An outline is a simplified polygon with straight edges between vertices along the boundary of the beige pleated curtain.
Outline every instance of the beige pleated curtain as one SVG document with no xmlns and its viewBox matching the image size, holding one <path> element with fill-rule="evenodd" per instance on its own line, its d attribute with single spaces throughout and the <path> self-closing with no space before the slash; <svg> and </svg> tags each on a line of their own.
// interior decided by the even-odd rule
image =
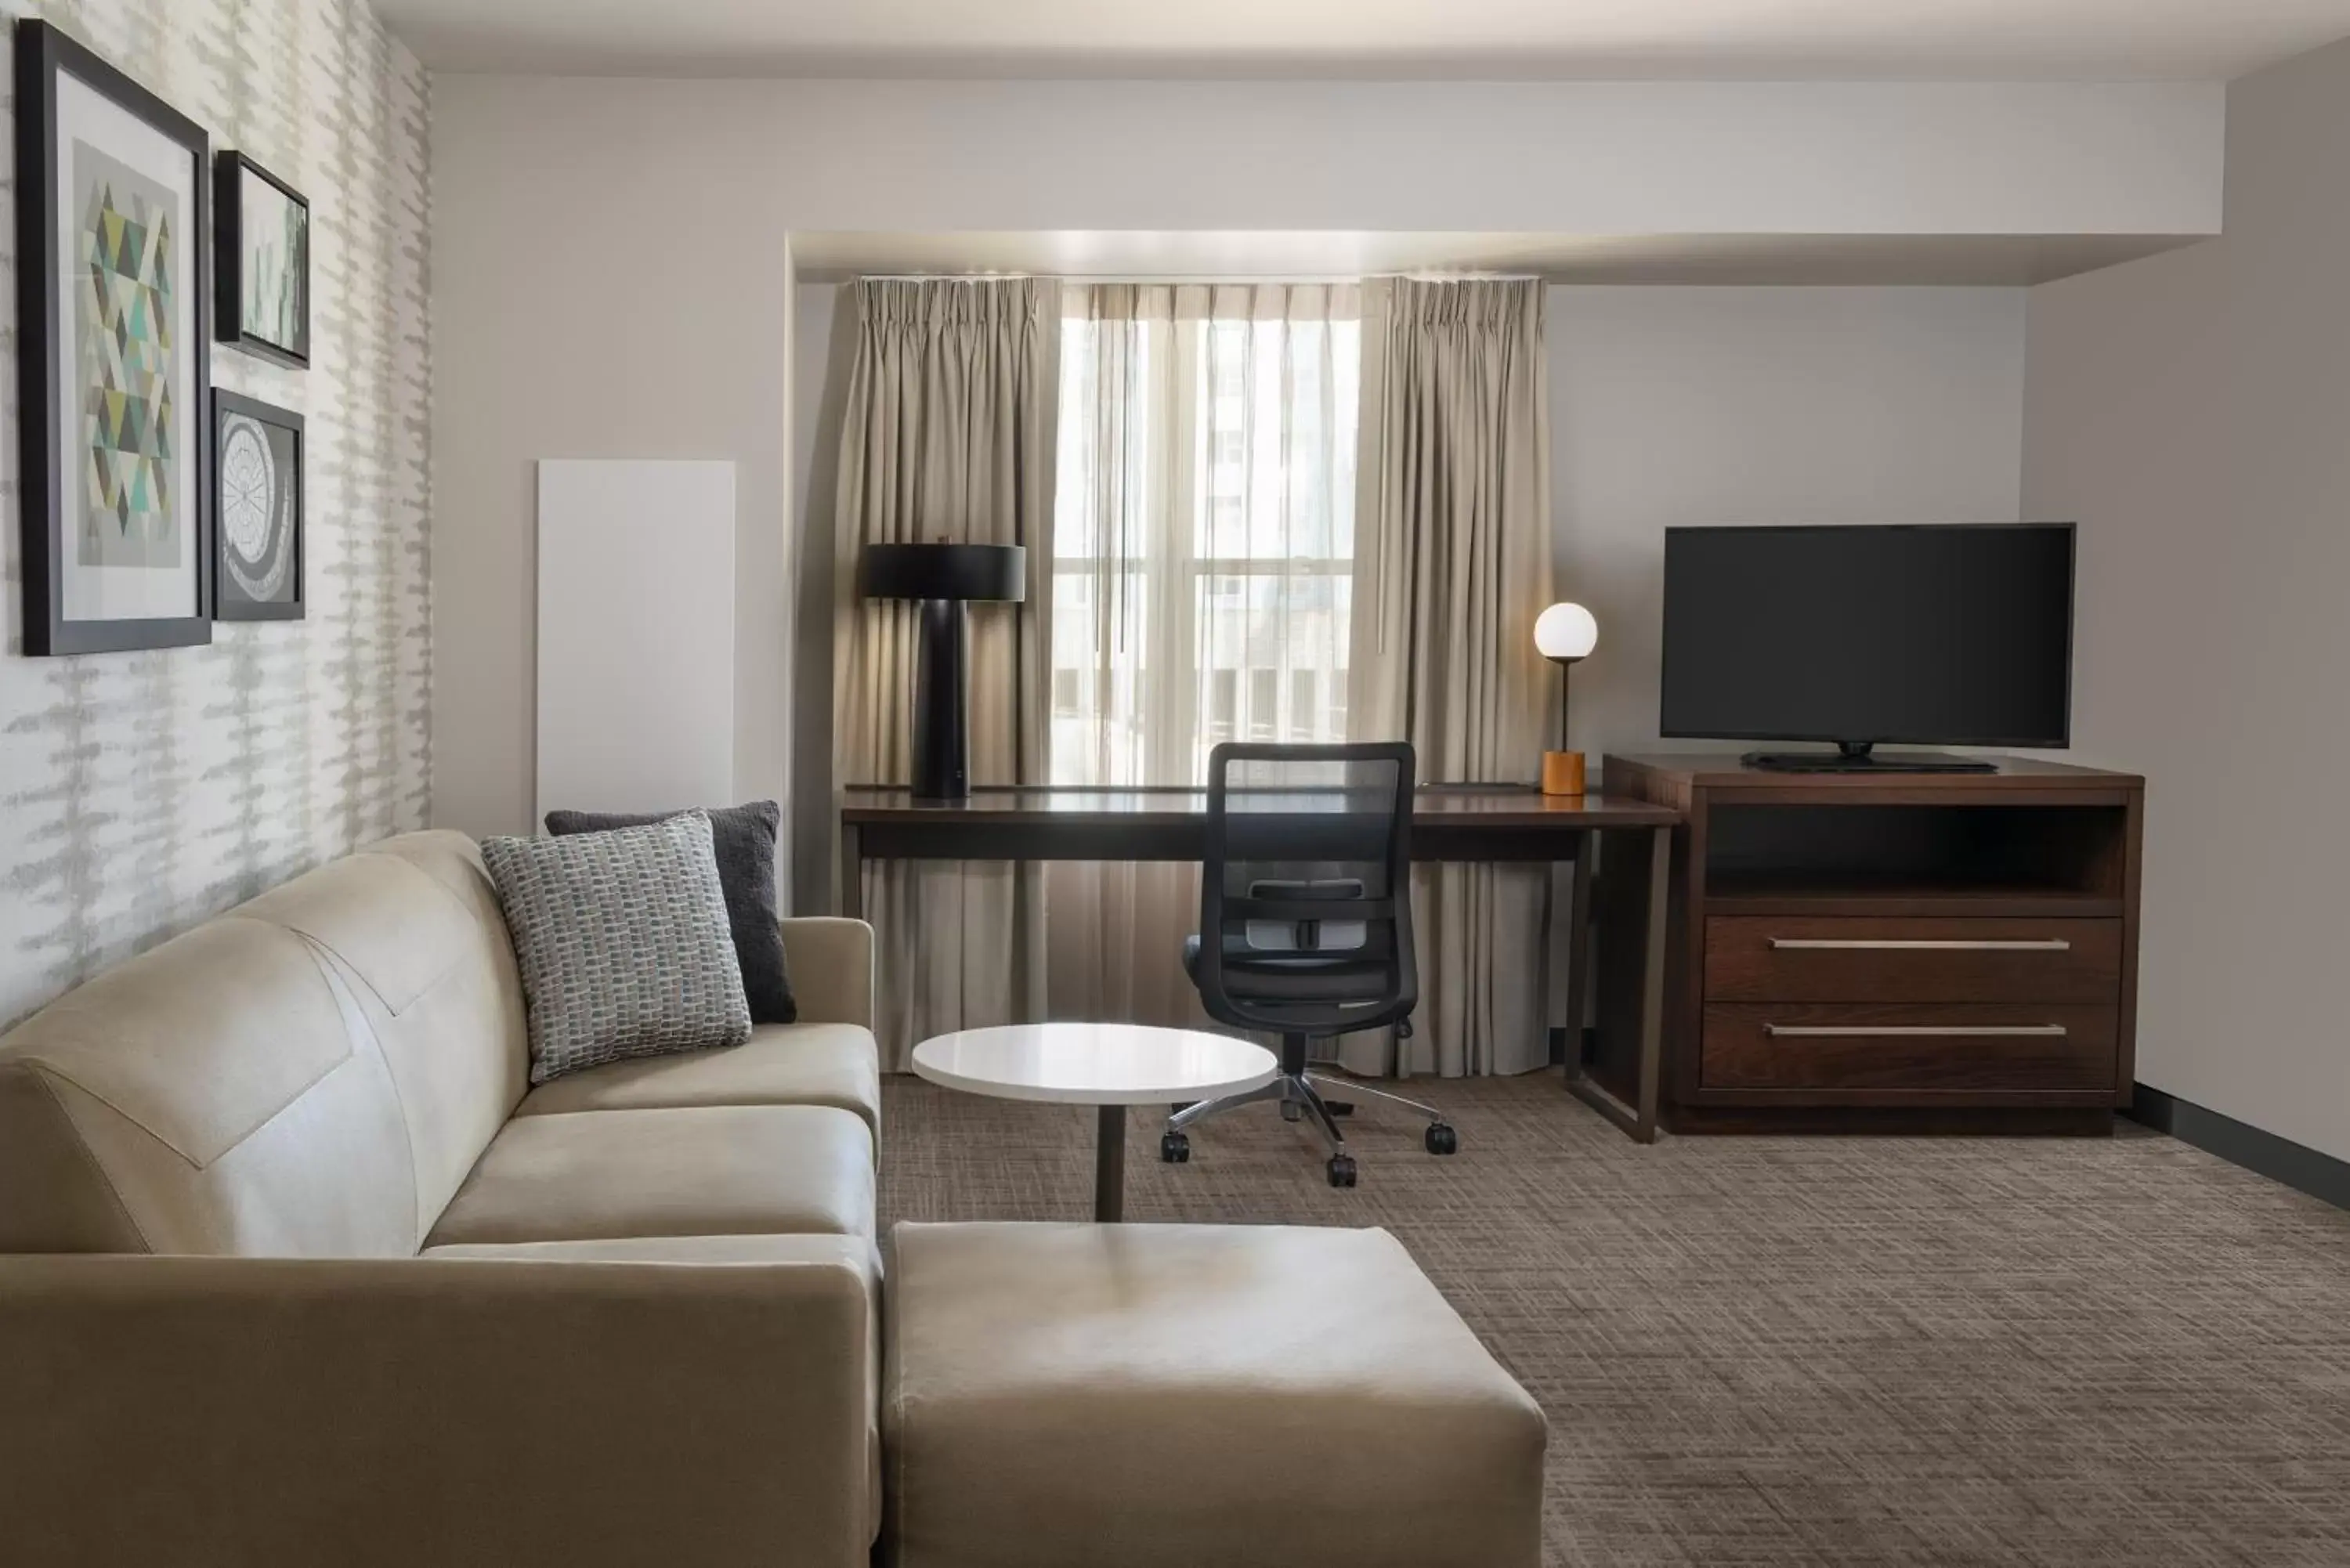
<svg viewBox="0 0 2350 1568">
<path fill-rule="evenodd" d="M 868 544 L 927 542 L 1023 545 L 1030 550 L 1026 604 L 971 606 L 971 776 L 976 785 L 1041 783 L 1045 766 L 1045 626 L 1050 624 L 1052 485 L 1055 451 L 1059 284 L 1027 278 L 994 280 L 862 280 L 843 296 L 857 314 L 857 344 L 846 396 L 837 472 L 834 777 L 847 784 L 908 782 L 917 606 L 857 596 L 858 559 Z M 1042 1018 L 1045 1000 L 1044 886 L 1038 867 L 1014 863 L 867 862 L 861 889 L 863 910 L 877 929 L 880 1002 L 877 1030 L 885 1070 L 906 1071 L 913 1044 L 940 1032 Z"/>
<path fill-rule="evenodd" d="M 1390 278 L 1366 283 L 1349 732 L 1353 739 L 1409 739 L 1422 783 L 1526 783 L 1535 778 L 1555 699 L 1555 672 L 1536 653 L 1532 626 L 1552 594 L 1552 559 L 1543 286 L 1534 280 L 1440 282 Z M 1450 1075 L 1528 1072 L 1547 1063 L 1547 1031 L 1538 1005 L 1547 867 L 1497 865 L 1420 867 L 1414 882 L 1421 992 L 1409 1065 Z M 1385 1043 L 1358 1035 L 1341 1046 L 1341 1060 L 1361 1071 L 1381 1071 Z"/>
</svg>

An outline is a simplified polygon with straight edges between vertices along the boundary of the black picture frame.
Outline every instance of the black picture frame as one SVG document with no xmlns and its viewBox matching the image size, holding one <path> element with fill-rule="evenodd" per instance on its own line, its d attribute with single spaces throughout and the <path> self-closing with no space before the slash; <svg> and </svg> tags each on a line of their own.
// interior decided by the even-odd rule
<svg viewBox="0 0 2350 1568">
<path fill-rule="evenodd" d="M 213 157 L 214 272 L 216 290 L 213 316 L 220 342 L 293 368 L 306 369 L 309 366 L 311 303 L 310 262 L 311 215 L 308 201 L 298 191 L 238 150 L 224 150 Z M 294 342 L 281 343 L 244 327 L 244 291 L 249 282 L 244 265 L 244 237 L 248 220 L 244 202 L 244 176 L 249 174 L 268 184 L 301 211 L 299 311 Z"/>
<path fill-rule="evenodd" d="M 206 231 L 211 149 L 202 127 L 52 26 L 25 19 L 14 30 L 21 488 L 19 499 L 23 595 L 22 651 L 28 656 L 57 656 L 200 645 L 212 640 L 212 566 L 210 441 L 204 437 L 209 400 L 210 286 Z M 75 348 L 60 296 L 57 260 L 63 213 L 56 175 L 60 78 L 69 78 L 185 149 L 191 162 L 187 294 L 193 329 L 183 347 L 192 366 L 192 396 L 177 424 L 195 471 L 186 512 L 194 588 L 192 615 L 113 619 L 68 618 L 66 615 L 67 491 L 80 475 L 60 472 L 64 421 L 81 418 L 80 409 L 60 406 L 65 370 L 56 358 Z"/>
<path fill-rule="evenodd" d="M 234 622 L 304 619 L 307 615 L 307 453 L 304 415 L 218 388 L 213 391 L 208 436 L 212 448 L 213 489 L 210 496 L 215 544 L 213 615 L 217 621 Z M 243 462 L 225 449 L 234 421 L 247 420 L 290 434 L 291 471 L 281 477 L 286 491 L 265 498 L 265 504 L 276 505 L 282 498 L 290 507 L 287 568 L 293 587 L 290 598 L 259 598 L 245 591 L 237 561 L 232 559 L 238 533 L 237 498 L 225 493 L 232 483 L 249 483 Z"/>
</svg>

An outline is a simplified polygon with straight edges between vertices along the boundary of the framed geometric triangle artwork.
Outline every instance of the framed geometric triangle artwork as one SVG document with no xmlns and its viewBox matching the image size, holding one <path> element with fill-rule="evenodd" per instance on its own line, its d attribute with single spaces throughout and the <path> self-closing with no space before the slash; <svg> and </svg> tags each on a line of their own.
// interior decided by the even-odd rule
<svg viewBox="0 0 2350 1568">
<path fill-rule="evenodd" d="M 24 653 L 64 655 L 207 643 L 212 639 L 209 400 L 209 273 L 205 247 L 209 148 L 202 128 L 52 26 L 26 20 L 15 26 L 19 377 Z"/>
</svg>

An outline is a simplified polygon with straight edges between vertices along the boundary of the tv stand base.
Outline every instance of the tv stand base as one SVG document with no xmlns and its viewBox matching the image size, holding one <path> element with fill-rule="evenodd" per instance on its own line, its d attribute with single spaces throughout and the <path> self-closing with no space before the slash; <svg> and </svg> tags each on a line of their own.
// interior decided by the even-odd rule
<svg viewBox="0 0 2350 1568">
<path fill-rule="evenodd" d="M 1740 759 L 1749 768 L 1793 774 L 1991 774 L 1998 772 L 1995 763 L 1943 753 L 1876 753 L 1868 743 L 1841 743 L 1837 752 L 1750 752 Z"/>
</svg>

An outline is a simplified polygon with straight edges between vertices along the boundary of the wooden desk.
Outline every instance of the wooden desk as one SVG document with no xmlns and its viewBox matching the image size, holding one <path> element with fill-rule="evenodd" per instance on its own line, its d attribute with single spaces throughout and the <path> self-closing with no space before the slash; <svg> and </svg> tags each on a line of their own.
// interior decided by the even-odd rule
<svg viewBox="0 0 2350 1568">
<path fill-rule="evenodd" d="M 1667 898 L 1672 834 L 1682 815 L 1667 805 L 1603 796 L 1552 797 L 1526 786 L 1425 786 L 1416 797 L 1411 837 L 1415 861 L 1570 864 L 1567 1080 L 1569 1089 L 1640 1142 L 1655 1138 L 1660 1077 Z M 902 787 L 849 785 L 839 796 L 840 844 L 837 909 L 851 917 L 858 913 L 861 864 L 867 859 L 1141 861 L 1200 861 L 1205 848 L 1205 789 L 975 788 L 967 802 L 920 802 Z M 1611 991 L 1637 983 L 1637 1082 L 1627 1103 L 1589 1075 L 1582 1028 L 1594 972 Z M 1611 920 L 1607 930 L 1641 930 L 1637 960 L 1628 942 L 1604 935 L 1596 961 L 1590 961 L 1594 846 L 1607 835 L 1608 902 L 1636 918 L 1631 927 Z M 1632 1011 L 1602 996 L 1602 1025 Z M 1540 1016 L 1549 1019 L 1550 964 L 1544 963 Z M 1554 911 L 1545 898 L 1544 952 Z"/>
</svg>

